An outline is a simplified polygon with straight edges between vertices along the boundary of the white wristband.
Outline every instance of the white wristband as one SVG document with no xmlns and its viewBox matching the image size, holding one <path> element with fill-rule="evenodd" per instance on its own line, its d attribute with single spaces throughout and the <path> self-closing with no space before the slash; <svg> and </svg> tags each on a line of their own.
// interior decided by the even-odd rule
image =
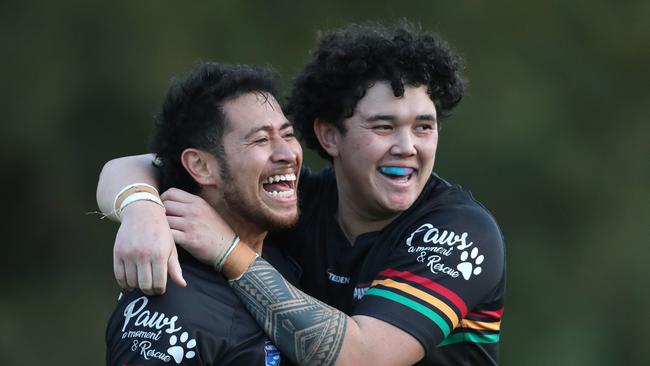
<svg viewBox="0 0 650 366">
<path fill-rule="evenodd" d="M 158 190 L 153 186 L 149 184 L 145 183 L 134 183 L 126 186 L 121 190 L 117 193 L 113 201 L 113 205 L 112 207 L 116 210 L 120 209 L 117 206 L 118 201 L 123 194 L 129 190 L 133 188 L 141 187 L 145 187 L 149 188 L 158 194 Z"/>
<path fill-rule="evenodd" d="M 121 219 L 121 213 L 125 207 L 134 202 L 142 200 L 149 201 L 153 202 L 161 206 L 165 210 L 164 205 L 159 197 L 149 192 L 138 192 L 130 195 L 126 198 L 124 200 L 121 204 L 119 208 L 116 212 L 116 216 Z"/>
<path fill-rule="evenodd" d="M 216 271 L 221 272 L 226 261 L 228 257 L 233 251 L 237 245 L 239 243 L 240 239 L 238 235 L 235 235 L 232 242 L 231 242 L 230 246 L 227 250 L 215 263 L 214 267 Z"/>
</svg>

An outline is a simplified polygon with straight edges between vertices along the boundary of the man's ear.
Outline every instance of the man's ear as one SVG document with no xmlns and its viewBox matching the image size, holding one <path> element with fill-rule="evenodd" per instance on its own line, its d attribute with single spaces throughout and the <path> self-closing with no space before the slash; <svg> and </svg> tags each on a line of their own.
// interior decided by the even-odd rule
<svg viewBox="0 0 650 366">
<path fill-rule="evenodd" d="M 328 123 L 318 118 L 316 118 L 313 125 L 314 131 L 317 138 L 320 144 L 327 153 L 333 158 L 338 156 L 338 144 L 340 141 L 340 132 L 336 126 L 332 123 Z"/>
<path fill-rule="evenodd" d="M 188 148 L 183 151 L 180 159 L 183 166 L 193 179 L 199 184 L 203 186 L 208 185 L 214 185 L 216 182 L 216 175 L 218 167 L 217 165 L 216 158 L 211 154 L 207 152 L 193 148 Z"/>
</svg>

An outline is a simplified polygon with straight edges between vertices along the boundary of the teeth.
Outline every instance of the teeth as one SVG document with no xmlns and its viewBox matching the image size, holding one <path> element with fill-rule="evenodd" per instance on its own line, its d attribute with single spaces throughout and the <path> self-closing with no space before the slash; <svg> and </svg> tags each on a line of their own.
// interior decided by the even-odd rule
<svg viewBox="0 0 650 366">
<path fill-rule="evenodd" d="M 286 191 L 277 191 L 267 192 L 268 194 L 273 196 L 274 197 L 279 197 L 284 198 L 292 196 L 294 194 L 294 190 L 292 189 L 290 189 Z"/>
<path fill-rule="evenodd" d="M 262 183 L 267 184 L 276 183 L 282 181 L 295 181 L 296 179 L 296 175 L 292 173 L 292 174 L 281 175 L 277 175 L 269 177 Z"/>
</svg>

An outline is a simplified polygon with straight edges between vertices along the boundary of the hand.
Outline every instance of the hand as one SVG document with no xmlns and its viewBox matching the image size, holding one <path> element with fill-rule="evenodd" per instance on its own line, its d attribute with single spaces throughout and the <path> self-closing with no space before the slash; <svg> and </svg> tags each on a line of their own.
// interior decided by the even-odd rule
<svg viewBox="0 0 650 366">
<path fill-rule="evenodd" d="M 114 274 L 119 285 L 124 289 L 131 290 L 139 287 L 146 295 L 161 294 L 165 292 L 168 272 L 173 282 L 182 287 L 186 286 L 178 260 L 176 247 L 162 207 L 155 203 L 147 201 L 137 201 L 127 206 L 122 212 L 122 222 L 118 231 L 114 247 Z"/>
<path fill-rule="evenodd" d="M 168 222 L 174 240 L 196 258 L 201 261 L 212 266 L 228 249 L 235 235 L 232 229 L 210 205 L 200 197 L 175 188 L 171 188 L 162 194 L 161 198 L 166 208 Z"/>
</svg>

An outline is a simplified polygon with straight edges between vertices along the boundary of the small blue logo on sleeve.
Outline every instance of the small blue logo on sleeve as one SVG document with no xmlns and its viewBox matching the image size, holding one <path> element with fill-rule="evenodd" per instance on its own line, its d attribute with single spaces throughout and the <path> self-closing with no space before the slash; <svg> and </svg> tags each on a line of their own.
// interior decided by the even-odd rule
<svg viewBox="0 0 650 366">
<path fill-rule="evenodd" d="M 279 350 L 276 347 L 271 341 L 267 339 L 264 346 L 265 354 L 265 360 L 266 366 L 279 366 L 280 364 L 281 358 Z"/>
</svg>

